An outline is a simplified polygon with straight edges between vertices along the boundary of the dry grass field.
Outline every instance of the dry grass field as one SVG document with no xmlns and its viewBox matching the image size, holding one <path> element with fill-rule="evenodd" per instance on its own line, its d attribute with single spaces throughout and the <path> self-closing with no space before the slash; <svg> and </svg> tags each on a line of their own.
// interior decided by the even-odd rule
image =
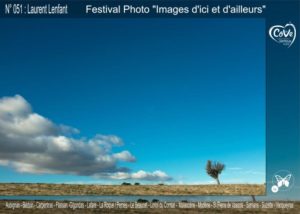
<svg viewBox="0 0 300 214">
<path fill-rule="evenodd" d="M 265 195 L 265 185 L 234 184 L 212 185 L 86 185 L 64 184 L 8 184 L 2 183 L 0 186 L 0 195 Z"/>
</svg>

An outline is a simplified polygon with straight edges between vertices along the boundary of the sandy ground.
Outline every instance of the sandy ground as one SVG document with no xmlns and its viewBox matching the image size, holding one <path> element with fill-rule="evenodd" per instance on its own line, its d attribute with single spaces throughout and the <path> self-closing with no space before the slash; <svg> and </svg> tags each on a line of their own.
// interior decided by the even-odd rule
<svg viewBox="0 0 300 214">
<path fill-rule="evenodd" d="M 265 195 L 265 185 L 234 184 L 226 185 L 228 184 L 220 185 L 131 185 L 127 186 L 121 185 L 84 185 L 62 184 L 6 184 L 2 183 L 0 186 L 0 195 Z"/>
</svg>

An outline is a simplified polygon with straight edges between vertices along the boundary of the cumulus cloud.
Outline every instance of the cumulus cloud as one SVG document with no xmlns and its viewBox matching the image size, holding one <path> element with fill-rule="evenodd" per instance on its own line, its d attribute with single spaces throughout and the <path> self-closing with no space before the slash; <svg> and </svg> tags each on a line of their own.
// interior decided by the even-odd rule
<svg viewBox="0 0 300 214">
<path fill-rule="evenodd" d="M 118 153 L 113 153 L 112 148 L 115 146 L 123 146 L 123 141 L 118 136 L 110 135 L 97 135 L 93 138 L 89 139 L 84 138 L 78 139 L 72 137 L 72 133 L 79 133 L 77 129 L 63 125 L 57 125 L 50 120 L 38 114 L 33 112 L 30 104 L 20 95 L 12 97 L 5 97 L 0 99 L 0 165 L 5 166 L 9 166 L 20 172 L 31 173 L 64 173 L 78 175 L 91 175 L 123 173 L 128 173 L 130 169 L 123 167 L 119 167 L 119 162 L 134 162 L 135 158 L 130 152 L 125 150 Z"/>
<path fill-rule="evenodd" d="M 142 170 L 138 170 L 140 171 L 133 173 L 121 172 L 104 174 L 96 175 L 97 177 L 115 179 L 121 179 L 119 180 L 128 179 L 140 180 L 153 181 L 168 181 L 173 179 L 164 172 L 159 170 L 157 170 L 153 172 L 146 172 Z"/>
<path fill-rule="evenodd" d="M 148 180 L 171 180 L 171 178 L 164 172 L 159 170 L 155 171 L 152 173 L 146 172 L 142 170 L 141 170 L 137 172 L 132 174 L 131 177 L 131 178 L 135 179 Z"/>
<path fill-rule="evenodd" d="M 59 173 L 81 175 L 90 175 L 103 178 L 116 179 L 129 179 L 155 181 L 164 181 L 173 179 L 165 173 L 159 170 L 152 172 L 146 172 L 142 170 L 134 173 L 130 173 L 128 168 L 118 166 L 118 162 L 135 162 L 135 158 L 130 152 L 126 150 L 116 153 L 111 152 L 114 146 L 123 146 L 122 139 L 114 135 L 97 135 L 93 138 L 89 139 L 84 138 L 80 139 L 73 138 L 71 134 L 79 133 L 79 130 L 68 126 L 55 124 L 50 120 L 32 111 L 31 105 L 20 95 L 12 97 L 5 97 L 0 100 L 0 165 L 12 167 L 20 172 L 27 173 Z"/>
<path fill-rule="evenodd" d="M 0 99 L 0 165 L 11 167 L 19 172 L 28 173 L 47 173 L 83 175 L 109 179 L 129 179 L 153 181 L 165 181 L 173 179 L 162 171 L 146 172 L 141 170 L 132 174 L 128 168 L 119 166 L 119 162 L 136 162 L 135 158 L 129 151 L 125 150 L 115 153 L 113 151 L 113 147 L 120 147 L 124 145 L 122 139 L 114 135 L 104 135 L 98 134 L 94 137 L 90 139 L 84 138 L 78 139 L 71 136 L 80 131 L 75 128 L 56 124 L 49 119 L 33 112 L 31 105 L 20 95 L 10 97 L 5 97 Z"/>
<path fill-rule="evenodd" d="M 121 151 L 123 152 L 113 154 L 113 157 L 119 160 L 127 161 L 129 162 L 133 162 L 135 161 L 135 157 L 133 157 L 129 151 Z"/>
</svg>

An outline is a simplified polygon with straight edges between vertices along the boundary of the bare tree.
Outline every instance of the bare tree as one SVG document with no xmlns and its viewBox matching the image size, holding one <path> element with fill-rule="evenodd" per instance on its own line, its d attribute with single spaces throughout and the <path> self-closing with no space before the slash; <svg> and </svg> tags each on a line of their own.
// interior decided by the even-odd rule
<svg viewBox="0 0 300 214">
<path fill-rule="evenodd" d="M 225 168 L 225 165 L 219 162 L 213 162 L 210 160 L 208 160 L 206 166 L 206 171 L 208 175 L 209 175 L 217 181 L 218 185 L 220 185 L 219 176 Z"/>
</svg>

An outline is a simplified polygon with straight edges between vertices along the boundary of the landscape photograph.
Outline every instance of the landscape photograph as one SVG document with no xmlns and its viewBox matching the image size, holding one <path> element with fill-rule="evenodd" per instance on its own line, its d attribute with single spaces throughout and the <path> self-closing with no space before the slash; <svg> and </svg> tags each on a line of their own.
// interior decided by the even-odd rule
<svg viewBox="0 0 300 214">
<path fill-rule="evenodd" d="M 72 196 L 76 195 L 115 196 L 201 196 L 257 196 L 266 194 L 265 84 L 265 22 L 261 19 L 195 19 L 187 21 L 183 19 L 149 19 L 59 20 L 52 19 L 36 20 L 18 20 L 10 19 L 0 23 L 1 28 L 8 30 L 2 32 L 0 43 L 5 52 L 0 51 L 1 62 L 0 67 L 1 80 L 0 89 L 0 196 Z"/>
</svg>

